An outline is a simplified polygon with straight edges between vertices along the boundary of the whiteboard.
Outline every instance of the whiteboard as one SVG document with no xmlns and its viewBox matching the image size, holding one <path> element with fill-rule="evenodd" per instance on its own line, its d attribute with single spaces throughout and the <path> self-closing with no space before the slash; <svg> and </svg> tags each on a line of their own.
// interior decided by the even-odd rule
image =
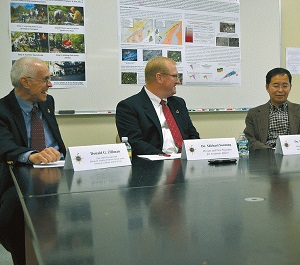
<svg viewBox="0 0 300 265">
<path fill-rule="evenodd" d="M 221 87 L 177 86 L 177 96 L 183 97 L 186 101 L 188 109 L 225 109 L 229 108 L 238 109 L 250 108 L 266 102 L 269 98 L 265 88 L 265 75 L 270 69 L 280 66 L 281 32 L 280 9 L 280 0 L 240 0 L 240 9 L 241 37 L 240 41 L 241 53 L 241 87 Z M 118 17 L 118 2 L 114 0 L 102 0 L 98 2 L 91 0 L 85 0 L 85 24 L 86 30 L 85 34 L 86 48 L 86 71 L 87 89 L 74 88 L 64 89 L 50 89 L 49 93 L 54 96 L 56 104 L 56 111 L 63 110 L 75 110 L 77 114 L 86 113 L 114 113 L 116 106 L 119 101 L 140 91 L 141 85 L 119 86 L 119 62 Z M 11 64 L 9 36 L 9 13 L 9 1 L 6 1 L 7 5 L 2 5 L 0 12 L 1 21 L 0 34 L 7 37 L 1 39 L 0 45 L 1 51 L 1 83 L 0 98 L 5 95 L 13 88 L 10 82 L 9 73 Z"/>
</svg>

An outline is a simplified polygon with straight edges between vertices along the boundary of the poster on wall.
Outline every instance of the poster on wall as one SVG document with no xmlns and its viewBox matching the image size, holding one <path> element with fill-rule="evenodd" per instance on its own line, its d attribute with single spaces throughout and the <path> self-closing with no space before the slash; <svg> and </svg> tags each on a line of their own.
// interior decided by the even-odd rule
<svg viewBox="0 0 300 265">
<path fill-rule="evenodd" d="M 24 56 L 33 56 L 43 59 L 48 64 L 51 76 L 52 88 L 69 88 L 71 87 L 86 88 L 86 52 L 85 41 L 84 0 L 63 1 L 45 0 L 36 1 L 25 0 L 21 1 L 10 1 L 9 29 L 11 45 L 11 56 L 12 62 Z"/>
<path fill-rule="evenodd" d="M 150 1 L 146 0 L 118 0 L 119 16 L 119 44 L 120 48 L 119 61 L 120 85 L 131 84 L 144 84 L 144 68 L 149 59 L 158 56 L 170 57 L 176 61 L 180 80 L 183 85 L 212 86 L 231 86 L 241 87 L 241 62 L 240 39 L 240 5 L 239 0 L 195 0 L 183 1 L 171 0 L 167 1 L 163 0 Z"/>
</svg>

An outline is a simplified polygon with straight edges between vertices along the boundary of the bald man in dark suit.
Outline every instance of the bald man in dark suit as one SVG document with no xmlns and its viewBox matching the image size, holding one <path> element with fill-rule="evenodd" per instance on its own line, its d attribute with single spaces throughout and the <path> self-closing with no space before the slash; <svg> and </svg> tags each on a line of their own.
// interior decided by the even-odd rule
<svg viewBox="0 0 300 265">
<path fill-rule="evenodd" d="M 180 146 L 175 142 L 162 110 L 161 100 L 166 101 L 180 131 L 183 140 L 188 139 L 200 139 L 199 135 L 190 118 L 185 102 L 182 98 L 174 96 L 176 92 L 176 85 L 180 84 L 176 64 L 172 59 L 164 57 L 155 57 L 147 63 L 145 70 L 145 78 L 146 84 L 139 93 L 119 102 L 116 109 L 116 124 L 118 131 L 120 137 L 127 136 L 131 145 L 133 155 L 146 154 L 166 154 L 177 153 L 181 151 Z"/>
</svg>

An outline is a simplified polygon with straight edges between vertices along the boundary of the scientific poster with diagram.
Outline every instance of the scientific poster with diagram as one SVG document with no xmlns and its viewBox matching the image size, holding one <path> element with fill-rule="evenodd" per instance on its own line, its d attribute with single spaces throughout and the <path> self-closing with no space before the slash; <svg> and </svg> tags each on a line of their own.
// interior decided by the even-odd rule
<svg viewBox="0 0 300 265">
<path fill-rule="evenodd" d="M 11 47 L 11 56 L 12 62 L 24 56 L 31 56 L 40 58 L 47 62 L 49 66 L 53 88 L 87 87 L 86 80 L 86 63 L 85 40 L 84 0 L 61 1 L 49 0 L 39 0 L 37 1 L 24 0 L 20 1 L 10 1 L 10 19 L 9 23 Z"/>
<path fill-rule="evenodd" d="M 188 0 L 184 1 L 172 0 L 119 0 L 118 6 L 119 10 L 119 37 L 120 53 L 119 57 L 120 77 L 120 84 L 144 84 L 144 69 L 148 60 L 157 56 L 165 56 L 174 59 L 177 63 L 177 68 L 179 72 L 181 83 L 185 85 L 210 86 L 241 86 L 241 60 L 240 37 L 240 5 L 239 0 Z"/>
</svg>

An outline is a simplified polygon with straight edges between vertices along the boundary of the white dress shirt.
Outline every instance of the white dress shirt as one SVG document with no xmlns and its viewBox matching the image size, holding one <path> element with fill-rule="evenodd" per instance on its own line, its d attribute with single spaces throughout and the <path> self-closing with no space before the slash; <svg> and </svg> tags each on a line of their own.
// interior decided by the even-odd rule
<svg viewBox="0 0 300 265">
<path fill-rule="evenodd" d="M 167 123 L 160 103 L 161 99 L 152 93 L 145 87 L 145 90 L 151 101 L 153 105 L 159 119 L 161 127 L 163 138 L 163 147 L 162 151 L 165 153 L 169 154 L 176 153 L 178 152 L 178 148 L 176 146 L 172 135 Z M 162 99 L 165 100 L 167 103 L 167 99 Z"/>
</svg>

